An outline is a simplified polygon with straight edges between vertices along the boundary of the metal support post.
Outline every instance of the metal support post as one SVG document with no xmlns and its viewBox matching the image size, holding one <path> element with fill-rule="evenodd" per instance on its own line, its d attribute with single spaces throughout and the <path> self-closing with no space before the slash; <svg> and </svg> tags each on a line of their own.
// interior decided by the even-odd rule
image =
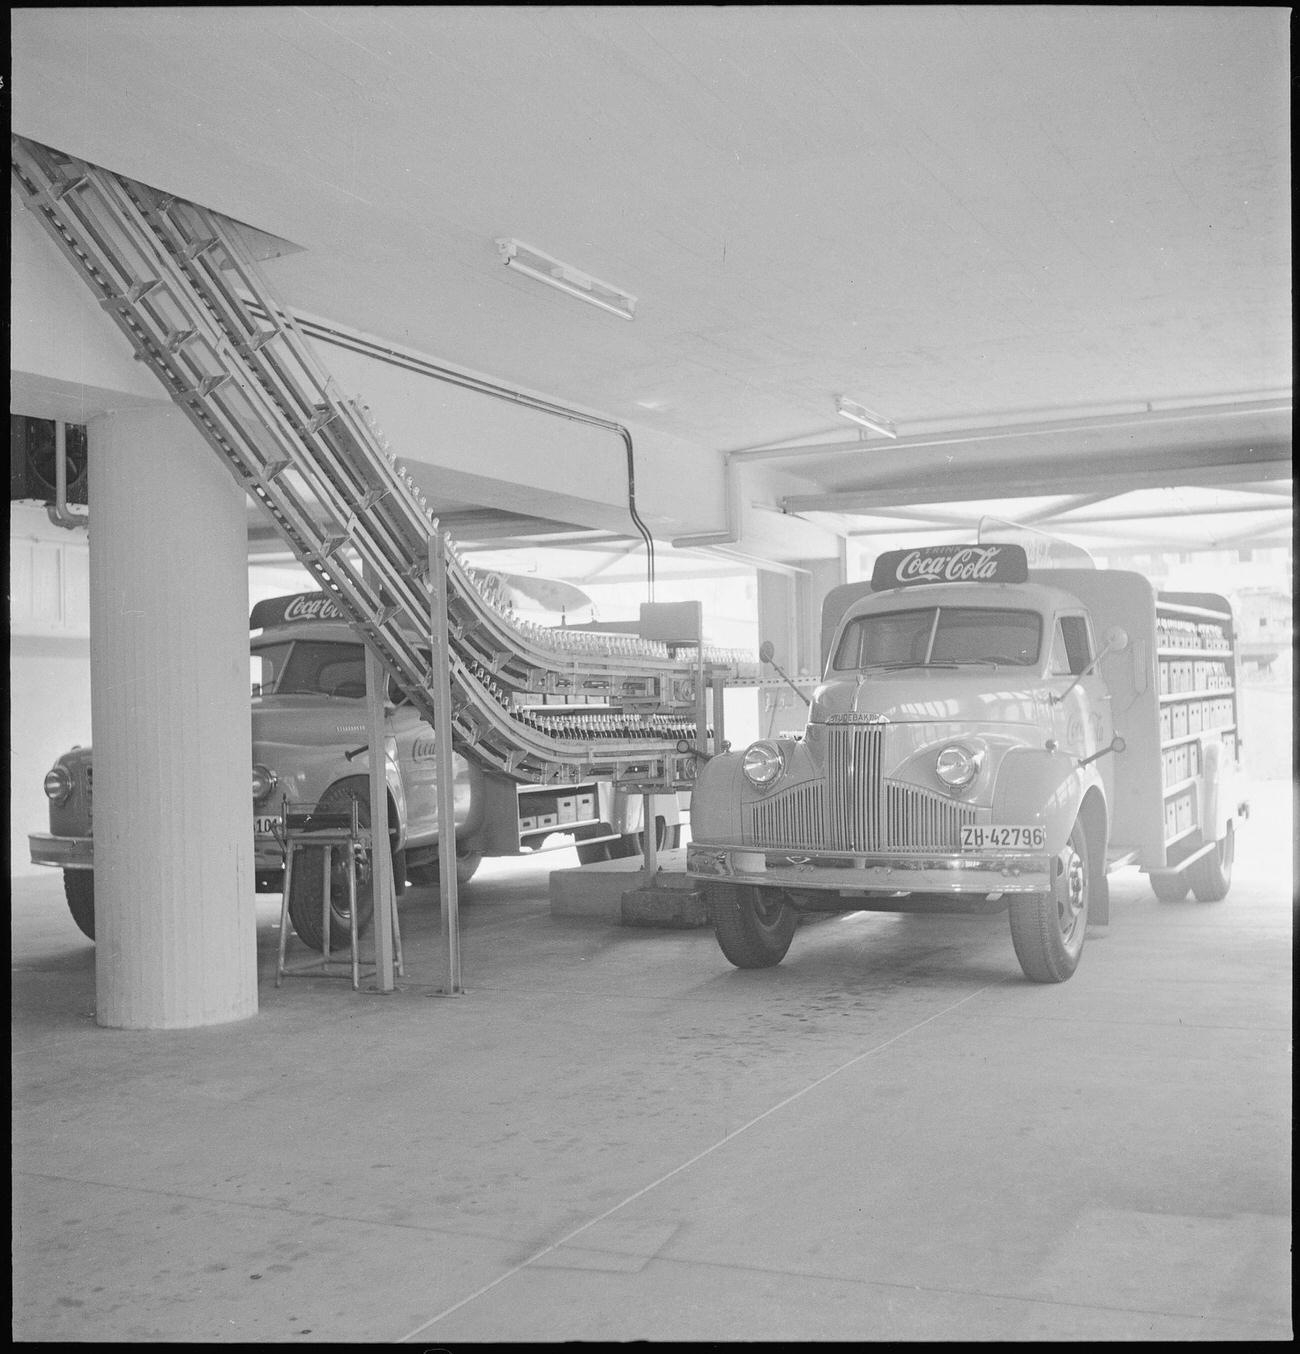
<svg viewBox="0 0 1300 1354">
<path fill-rule="evenodd" d="M 444 540 L 440 531 L 436 530 L 430 535 L 428 553 L 431 589 L 430 624 L 432 659 L 431 681 L 435 718 L 435 758 L 439 836 L 439 877 L 441 897 L 441 931 L 446 960 L 446 979 L 442 992 L 447 995 L 463 993 L 460 959 L 458 893 L 456 870 L 453 742 L 452 738 L 453 712 L 450 684 L 450 645 L 448 619 L 448 586 Z"/>
<path fill-rule="evenodd" d="M 657 838 L 654 805 L 655 796 L 649 792 L 643 792 L 643 864 L 646 887 L 652 887 L 657 867 Z"/>
<path fill-rule="evenodd" d="M 371 868 L 374 897 L 374 934 L 376 977 L 379 992 L 393 992 L 395 985 L 394 968 L 393 919 L 396 897 L 388 835 L 386 764 L 385 695 L 387 676 L 384 665 L 368 644 L 365 650 L 371 839 Z"/>
</svg>

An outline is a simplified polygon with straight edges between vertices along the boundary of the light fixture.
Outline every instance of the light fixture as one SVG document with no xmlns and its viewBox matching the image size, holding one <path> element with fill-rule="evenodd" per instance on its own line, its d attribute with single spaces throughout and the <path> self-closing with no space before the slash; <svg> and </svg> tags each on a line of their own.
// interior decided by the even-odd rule
<svg viewBox="0 0 1300 1354">
<path fill-rule="evenodd" d="M 837 412 L 842 416 L 884 436 L 894 439 L 898 436 L 895 424 L 857 403 L 840 395 L 837 399 Z"/>
<path fill-rule="evenodd" d="M 505 264 L 524 274 L 627 320 L 633 319 L 637 298 L 605 283 L 520 241 L 512 239 L 498 239 L 496 243 Z"/>
</svg>

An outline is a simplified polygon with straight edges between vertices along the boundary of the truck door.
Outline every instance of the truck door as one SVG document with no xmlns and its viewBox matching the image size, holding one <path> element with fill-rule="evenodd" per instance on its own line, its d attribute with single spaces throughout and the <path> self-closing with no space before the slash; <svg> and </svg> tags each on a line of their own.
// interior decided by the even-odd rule
<svg viewBox="0 0 1300 1354">
<path fill-rule="evenodd" d="M 1110 742 L 1113 732 L 1108 688 L 1096 669 L 1087 671 L 1095 653 L 1087 615 L 1064 613 L 1055 618 L 1049 666 L 1049 678 L 1055 695 L 1061 699 L 1053 704 L 1053 735 L 1064 752 L 1080 758 L 1089 756 Z"/>
<path fill-rule="evenodd" d="M 434 734 L 432 726 L 391 681 L 388 692 L 389 711 L 386 720 L 389 733 L 396 741 L 398 767 L 406 802 L 405 840 L 408 844 L 425 842 L 435 834 L 437 825 L 437 785 Z"/>
</svg>

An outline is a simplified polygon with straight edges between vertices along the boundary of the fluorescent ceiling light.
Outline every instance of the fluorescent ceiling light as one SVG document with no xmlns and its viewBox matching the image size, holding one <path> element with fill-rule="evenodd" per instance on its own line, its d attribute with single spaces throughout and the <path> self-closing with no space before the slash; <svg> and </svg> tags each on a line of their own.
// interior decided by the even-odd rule
<svg viewBox="0 0 1300 1354">
<path fill-rule="evenodd" d="M 500 238 L 496 242 L 504 263 L 520 272 L 627 320 L 634 319 L 636 298 L 542 252 L 517 240 Z"/>
<path fill-rule="evenodd" d="M 842 416 L 884 436 L 897 439 L 898 434 L 894 423 L 856 403 L 840 395 L 837 399 L 837 412 Z"/>
</svg>

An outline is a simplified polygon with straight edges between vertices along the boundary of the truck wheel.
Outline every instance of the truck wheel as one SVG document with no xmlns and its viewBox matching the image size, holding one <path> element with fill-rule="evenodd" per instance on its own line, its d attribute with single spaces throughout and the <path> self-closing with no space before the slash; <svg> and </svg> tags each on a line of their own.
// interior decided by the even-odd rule
<svg viewBox="0 0 1300 1354">
<path fill-rule="evenodd" d="M 323 950 L 322 911 L 322 867 L 320 851 L 328 849 L 330 858 L 330 943 L 335 951 L 350 944 L 348 874 L 350 869 L 355 869 L 359 936 L 368 929 L 373 916 L 373 877 L 369 852 L 357 852 L 355 860 L 349 861 L 349 849 L 343 845 L 296 853 L 288 909 L 296 935 L 312 949 Z M 334 816 L 348 812 L 349 799 L 358 801 L 358 824 L 363 827 L 369 824 L 368 791 L 356 791 L 340 783 L 327 789 L 317 803 L 316 813 Z M 312 817 L 306 823 L 306 831 L 312 831 Z"/>
<path fill-rule="evenodd" d="M 780 890 L 747 885 L 709 884 L 706 888 L 706 900 L 720 948 L 731 963 L 740 968 L 762 968 L 778 964 L 787 953 L 798 923 L 798 913 Z"/>
<path fill-rule="evenodd" d="M 643 832 L 623 834 L 618 839 L 593 843 L 577 843 L 576 847 L 580 863 L 584 865 L 607 860 L 628 858 L 644 854 Z M 680 846 L 681 826 L 668 827 L 661 818 L 656 824 L 656 850 L 674 849 Z"/>
<path fill-rule="evenodd" d="M 1229 825 L 1224 837 L 1217 842 L 1215 850 L 1198 860 L 1188 869 L 1187 874 L 1194 896 L 1201 902 L 1215 902 L 1223 900 L 1230 889 L 1235 848 L 1233 827 Z"/>
<path fill-rule="evenodd" d="M 1092 871 L 1086 836 L 1082 823 L 1077 819 L 1060 859 L 1062 867 L 1050 893 L 1014 898 L 1010 906 L 1010 924 L 1014 948 L 1024 973 L 1032 981 L 1044 983 L 1066 981 L 1077 968 L 1084 943 L 1092 884 Z"/>
<path fill-rule="evenodd" d="M 426 887 L 439 888 L 441 883 L 440 862 L 436 856 L 433 861 L 425 864 L 407 867 L 406 874 L 408 881 L 418 887 Z M 467 851 L 462 853 L 458 851 L 456 859 L 456 876 L 458 885 L 463 886 L 469 883 L 482 862 L 482 853 Z"/>
<path fill-rule="evenodd" d="M 1148 878 L 1154 893 L 1159 901 L 1167 903 L 1179 903 L 1186 897 L 1189 889 L 1189 881 L 1186 872 L 1162 874 L 1149 874 Z"/>
<path fill-rule="evenodd" d="M 93 941 L 95 937 L 94 886 L 93 870 L 63 870 L 64 890 L 68 908 L 73 920 L 83 934 Z"/>
</svg>

